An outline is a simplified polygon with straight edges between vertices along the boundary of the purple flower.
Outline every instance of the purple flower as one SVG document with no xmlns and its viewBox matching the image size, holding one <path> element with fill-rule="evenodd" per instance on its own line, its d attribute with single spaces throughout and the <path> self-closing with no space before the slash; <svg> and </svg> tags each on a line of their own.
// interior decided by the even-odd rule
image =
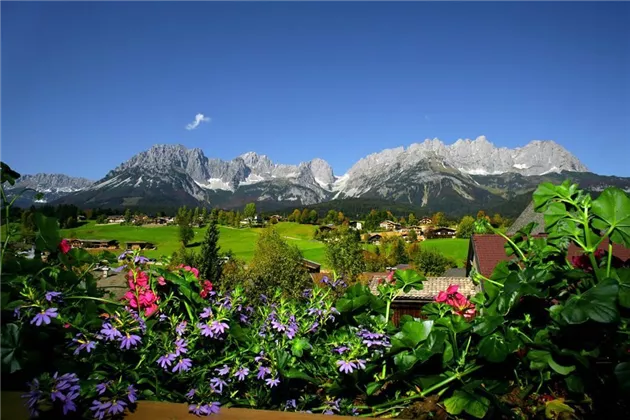
<svg viewBox="0 0 630 420">
<path fill-rule="evenodd" d="M 280 381 L 277 377 L 275 378 L 269 378 L 265 380 L 265 383 L 271 388 L 272 388 L 276 386 L 280 383 Z"/>
<path fill-rule="evenodd" d="M 260 300 L 262 303 L 266 303 L 268 300 L 267 296 L 263 294 L 260 295 Z"/>
<path fill-rule="evenodd" d="M 244 314 L 239 314 L 239 318 L 240 322 L 244 324 L 248 323 L 248 316 Z"/>
<path fill-rule="evenodd" d="M 133 335 L 128 333 L 122 338 L 121 342 L 120 349 L 125 349 L 130 350 L 131 346 L 135 347 L 141 342 L 141 338 L 137 335 Z"/>
<path fill-rule="evenodd" d="M 264 379 L 264 378 L 266 375 L 271 373 L 271 372 L 270 368 L 262 366 L 260 366 L 259 369 L 257 376 L 257 379 Z"/>
<path fill-rule="evenodd" d="M 272 321 L 271 324 L 273 328 L 279 332 L 282 332 L 286 330 L 286 327 L 282 324 L 276 321 Z"/>
<path fill-rule="evenodd" d="M 31 320 L 31 324 L 35 323 L 36 326 L 41 326 L 42 323 L 46 324 L 50 324 L 51 320 L 51 318 L 55 318 L 58 316 L 57 309 L 58 308 L 49 308 L 39 313 Z"/>
<path fill-rule="evenodd" d="M 173 373 L 177 372 L 186 371 L 190 370 L 192 363 L 191 359 L 187 358 L 180 358 L 180 359 L 177 364 L 173 367 L 172 371 Z"/>
<path fill-rule="evenodd" d="M 64 415 L 66 415 L 71 411 L 76 411 L 77 408 L 75 402 L 74 404 L 74 400 L 79 394 L 78 390 L 70 393 L 65 396 L 65 399 L 63 399 L 63 405 L 62 407 Z"/>
<path fill-rule="evenodd" d="M 243 367 L 239 369 L 238 369 L 234 376 L 238 378 L 240 380 L 238 381 L 243 381 L 248 374 L 249 374 L 249 370 L 247 367 Z"/>
<path fill-rule="evenodd" d="M 326 284 L 324 285 L 328 285 L 330 282 L 328 277 L 326 276 L 325 276 L 321 279 L 321 283 Z"/>
<path fill-rule="evenodd" d="M 208 318 L 212 316 L 212 311 L 211 307 L 206 307 L 200 315 L 200 318 Z"/>
<path fill-rule="evenodd" d="M 80 343 L 80 344 L 75 350 L 73 354 L 75 355 L 79 355 L 79 354 L 82 350 L 86 350 L 87 353 L 90 353 L 96 346 L 96 342 L 85 339 L 84 340 L 75 338 L 73 338 L 74 343 L 75 342 Z M 81 336 L 77 333 L 77 337 Z"/>
<path fill-rule="evenodd" d="M 306 298 L 311 298 L 312 296 L 312 289 L 305 289 L 303 292 L 303 297 Z"/>
<path fill-rule="evenodd" d="M 99 395 L 100 395 L 104 394 L 107 389 L 108 385 L 112 382 L 110 381 L 108 382 L 100 383 L 95 386 L 96 389 Z"/>
<path fill-rule="evenodd" d="M 162 368 L 166 370 L 167 366 L 171 366 L 173 361 L 175 360 L 176 356 L 175 354 L 168 354 L 164 356 L 161 356 L 157 361 L 157 362 Z"/>
<path fill-rule="evenodd" d="M 219 334 L 223 333 L 227 329 L 229 329 L 229 325 L 224 322 L 216 321 L 217 320 L 211 322 L 210 328 L 214 333 Z"/>
<path fill-rule="evenodd" d="M 229 373 L 230 368 L 226 365 L 223 366 L 223 367 L 219 369 L 215 369 L 216 373 L 217 371 L 219 375 L 223 376 Z"/>
<path fill-rule="evenodd" d="M 93 400 L 92 407 L 90 407 L 90 410 L 95 411 L 94 416 L 98 419 L 103 419 L 106 413 L 106 411 L 110 406 L 111 408 L 112 403 L 108 401 L 102 402 L 101 402 L 97 400 Z"/>
<path fill-rule="evenodd" d="M 334 349 L 332 350 L 339 354 L 343 354 L 345 352 L 349 350 L 349 348 L 345 346 L 341 346 Z"/>
<path fill-rule="evenodd" d="M 189 405 L 189 412 L 198 416 L 205 415 L 210 415 L 209 408 L 207 405 L 193 404 L 195 405 Z"/>
<path fill-rule="evenodd" d="M 339 366 L 339 371 L 341 372 L 348 373 L 352 373 L 355 368 L 357 368 L 356 364 L 354 362 L 348 361 L 340 360 L 336 362 L 337 366 Z"/>
<path fill-rule="evenodd" d="M 124 270 L 128 267 L 126 264 L 124 264 L 112 270 L 113 272 L 118 273 L 122 272 Z"/>
<path fill-rule="evenodd" d="M 214 333 L 209 324 L 205 323 L 198 323 L 197 326 L 199 329 L 202 336 L 208 336 L 212 338 L 214 338 Z"/>
<path fill-rule="evenodd" d="M 113 400 L 110 407 L 108 411 L 108 413 L 112 415 L 119 414 L 123 413 L 125 409 L 125 406 L 127 406 L 127 403 L 121 400 Z"/>
<path fill-rule="evenodd" d="M 227 386 L 227 384 L 223 379 L 218 377 L 215 377 L 210 380 L 210 384 L 213 389 L 214 390 L 220 394 L 221 392 L 222 394 L 223 386 Z"/>
<path fill-rule="evenodd" d="M 194 388 L 192 388 L 185 396 L 189 399 L 193 398 L 196 393 L 196 389 Z"/>
<path fill-rule="evenodd" d="M 219 413 L 220 409 L 220 402 L 212 402 L 208 407 L 210 414 L 215 414 Z"/>
<path fill-rule="evenodd" d="M 265 359 L 264 354 L 264 353 L 265 352 L 261 351 L 258 356 L 255 357 L 255 361 L 258 362 L 263 359 Z"/>
<path fill-rule="evenodd" d="M 29 392 L 20 396 L 23 398 L 28 398 L 26 405 L 28 407 L 32 417 L 36 417 L 40 414 L 37 409 L 39 400 L 42 395 L 42 391 L 39 390 L 39 382 L 36 378 L 31 382 L 26 384 L 29 386 L 30 390 Z"/>
<path fill-rule="evenodd" d="M 17 306 L 14 310 L 13 314 L 16 319 L 20 319 L 21 315 L 21 306 Z"/>
<path fill-rule="evenodd" d="M 179 339 L 175 341 L 175 347 L 176 345 L 175 354 L 177 356 L 179 356 L 184 353 L 187 353 L 187 342 L 183 339 Z"/>
<path fill-rule="evenodd" d="M 129 385 L 127 389 L 127 393 L 128 399 L 131 404 L 135 403 L 137 400 L 137 390 L 132 386 L 134 385 Z"/>
<path fill-rule="evenodd" d="M 307 332 L 308 333 L 310 333 L 316 331 L 319 326 L 319 324 L 318 322 L 314 322 Z"/>
<path fill-rule="evenodd" d="M 297 407 L 296 400 L 294 399 L 290 399 L 292 400 L 287 400 L 285 404 L 285 410 L 290 409 L 288 408 L 296 409 Z"/>
<path fill-rule="evenodd" d="M 133 255 L 133 251 L 127 250 L 126 250 L 118 256 L 118 260 L 122 260 L 126 258 L 128 254 L 129 255 Z"/>
<path fill-rule="evenodd" d="M 108 323 L 104 323 L 100 332 L 108 341 L 113 341 L 119 338 L 122 338 L 122 334 L 116 328 L 111 326 L 112 325 Z"/>
<path fill-rule="evenodd" d="M 150 261 L 149 260 L 149 259 L 143 256 L 136 256 L 134 259 L 134 263 L 137 264 L 144 264 Z"/>
<path fill-rule="evenodd" d="M 358 359 L 355 361 L 357 365 L 358 370 L 359 369 L 364 370 L 366 367 L 365 362 L 366 364 L 366 361 L 362 359 Z"/>
<path fill-rule="evenodd" d="M 187 321 L 183 321 L 179 323 L 176 328 L 176 334 L 180 336 L 184 334 L 187 326 Z"/>
<path fill-rule="evenodd" d="M 49 291 L 45 293 L 45 298 L 48 302 L 52 302 L 54 298 L 55 300 L 63 294 L 61 292 L 53 291 Z M 61 300 L 60 298 L 59 300 Z"/>
<path fill-rule="evenodd" d="M 159 321 L 162 322 L 168 319 L 168 317 L 164 314 L 160 314 L 160 316 L 158 318 Z"/>
</svg>

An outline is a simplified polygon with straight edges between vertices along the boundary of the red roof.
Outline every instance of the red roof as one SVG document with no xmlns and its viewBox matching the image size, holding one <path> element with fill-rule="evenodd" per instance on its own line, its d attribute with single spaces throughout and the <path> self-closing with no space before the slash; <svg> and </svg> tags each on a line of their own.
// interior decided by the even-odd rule
<svg viewBox="0 0 630 420">
<path fill-rule="evenodd" d="M 481 275 L 489 277 L 498 263 L 502 261 L 508 261 L 516 257 L 513 256 L 507 256 L 505 247 L 506 241 L 502 236 L 493 234 L 474 234 L 471 239 L 474 254 L 473 256 L 476 260 Z M 613 256 L 618 258 L 623 262 L 630 260 L 630 249 L 618 244 L 613 244 Z M 568 249 L 567 255 L 569 259 L 582 254 L 581 248 L 573 243 L 571 243 Z M 607 251 L 609 242 L 608 237 L 599 245 L 598 249 Z"/>
</svg>

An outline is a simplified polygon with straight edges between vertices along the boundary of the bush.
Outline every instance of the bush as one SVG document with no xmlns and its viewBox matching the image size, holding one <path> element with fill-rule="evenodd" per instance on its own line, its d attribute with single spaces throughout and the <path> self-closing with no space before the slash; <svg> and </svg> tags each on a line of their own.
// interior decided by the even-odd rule
<svg viewBox="0 0 630 420">
<path fill-rule="evenodd" d="M 422 274 L 426 276 L 441 276 L 448 269 L 456 266 L 456 262 L 452 259 L 445 256 L 438 251 L 430 248 L 423 248 L 421 246 L 415 249 L 418 249 L 411 257 L 415 268 Z"/>
</svg>

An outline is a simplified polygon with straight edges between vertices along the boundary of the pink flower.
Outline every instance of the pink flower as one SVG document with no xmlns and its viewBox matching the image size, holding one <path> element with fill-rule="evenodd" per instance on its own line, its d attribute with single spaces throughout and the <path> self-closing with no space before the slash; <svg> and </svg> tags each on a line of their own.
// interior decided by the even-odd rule
<svg viewBox="0 0 630 420">
<path fill-rule="evenodd" d="M 448 298 L 448 296 L 446 292 L 442 291 L 440 291 L 437 296 L 435 300 L 437 302 L 446 302 Z"/>
<path fill-rule="evenodd" d="M 164 277 L 160 276 L 161 277 L 158 277 L 157 281 L 160 286 L 162 286 L 166 285 L 166 281 L 165 281 Z"/>
<path fill-rule="evenodd" d="M 139 295 L 139 299 L 140 305 L 144 307 L 147 306 L 154 304 L 154 302 L 158 299 L 155 295 L 151 290 L 147 290 L 140 294 Z"/>
<path fill-rule="evenodd" d="M 152 303 L 152 304 L 145 308 L 145 316 L 148 317 L 149 317 L 155 313 L 158 309 L 158 305 L 154 303 Z"/>
<path fill-rule="evenodd" d="M 199 272 L 196 268 L 189 266 L 180 265 L 179 269 L 180 268 L 183 268 L 184 271 L 188 271 L 193 273 L 193 274 L 197 279 L 199 276 Z"/>
<path fill-rule="evenodd" d="M 125 294 L 123 298 L 124 299 L 128 300 L 129 304 L 132 308 L 136 308 L 138 307 L 138 303 L 136 295 L 134 291 L 130 290 L 125 293 Z"/>
<path fill-rule="evenodd" d="M 389 283 L 393 282 L 393 280 L 394 272 L 392 271 L 388 274 L 387 279 Z"/>
<path fill-rule="evenodd" d="M 66 254 L 70 251 L 71 247 L 71 246 L 68 240 L 66 239 L 62 239 L 59 245 L 59 247 L 60 251 L 64 254 Z"/>
<path fill-rule="evenodd" d="M 458 292 L 459 285 L 451 285 L 447 288 L 446 293 L 450 295 Z"/>
</svg>

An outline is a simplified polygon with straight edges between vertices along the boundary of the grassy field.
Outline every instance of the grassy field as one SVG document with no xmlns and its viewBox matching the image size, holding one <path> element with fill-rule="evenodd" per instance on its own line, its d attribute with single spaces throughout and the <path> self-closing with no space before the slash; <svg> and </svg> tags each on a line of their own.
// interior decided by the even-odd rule
<svg viewBox="0 0 630 420">
<path fill-rule="evenodd" d="M 421 242 L 420 246 L 437 250 L 445 256 L 453 258 L 457 263 L 458 267 L 462 267 L 465 265 L 465 261 L 467 257 L 469 243 L 469 239 L 463 239 L 456 238 L 452 239 L 431 239 Z"/>
<path fill-rule="evenodd" d="M 61 231 L 62 237 L 74 237 L 82 239 L 117 239 L 123 247 L 125 242 L 134 240 L 151 242 L 157 245 L 158 249 L 146 251 L 145 255 L 152 257 L 158 257 L 164 255 L 170 255 L 179 248 L 177 226 L 159 226 L 155 227 L 108 225 L 96 225 L 92 221 L 80 227 Z M 282 237 L 288 242 L 297 246 L 306 258 L 323 264 L 325 248 L 323 243 L 312 239 L 316 227 L 311 225 L 302 225 L 294 223 L 281 223 L 275 226 Z M 219 225 L 220 234 L 219 245 L 223 251 L 232 250 L 237 258 L 249 261 L 253 256 L 256 241 L 262 229 L 258 228 L 248 228 L 238 229 Z M 198 251 L 203 240 L 206 228 L 196 228 L 195 236 L 189 248 Z"/>
</svg>

